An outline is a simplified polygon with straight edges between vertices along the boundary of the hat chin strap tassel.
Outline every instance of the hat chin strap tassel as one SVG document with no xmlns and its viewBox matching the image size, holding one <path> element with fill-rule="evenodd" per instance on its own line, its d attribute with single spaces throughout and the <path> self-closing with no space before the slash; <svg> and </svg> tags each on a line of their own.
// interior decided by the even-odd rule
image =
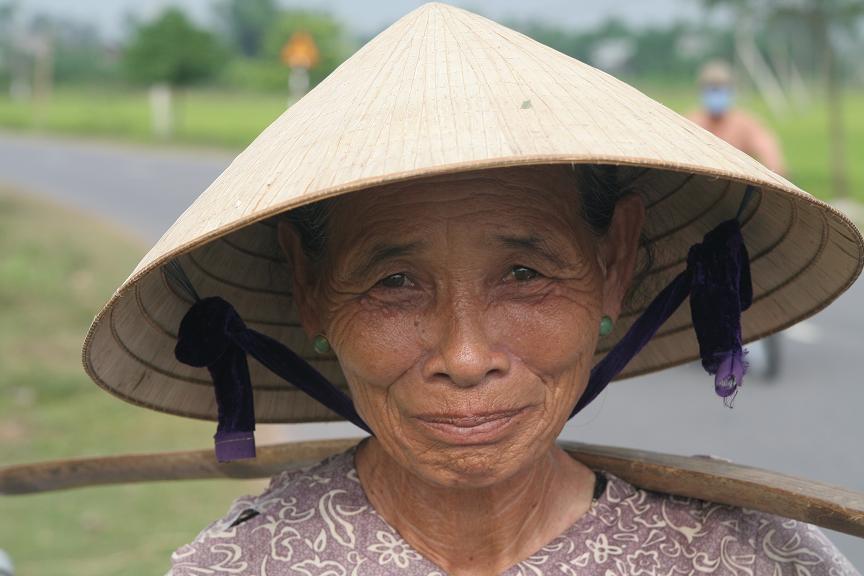
<svg viewBox="0 0 864 576">
<path fill-rule="evenodd" d="M 207 368 L 213 380 L 218 410 L 218 425 L 215 440 L 215 450 L 218 462 L 222 462 L 255 457 L 255 421 L 253 395 L 246 355 L 249 354 L 269 370 L 367 432 L 372 432 L 356 411 L 350 398 L 301 357 L 274 339 L 246 327 L 231 304 L 219 297 L 199 298 L 179 264 L 175 261 L 165 267 L 166 274 L 196 301 L 185 315 L 180 324 L 175 352 L 177 360 L 190 366 Z"/>
<path fill-rule="evenodd" d="M 244 331 L 246 327 L 231 305 L 219 298 L 207 298 L 194 303 L 181 322 L 174 354 L 179 361 L 190 366 L 207 368 L 213 381 L 218 409 L 218 426 L 214 438 L 217 461 L 222 462 L 255 457 L 255 423 L 253 393 L 249 375 L 246 354 L 234 341 L 234 337 Z"/>
<path fill-rule="evenodd" d="M 741 313 L 752 304 L 752 288 L 748 254 L 742 238 L 739 219 L 755 188 L 750 186 L 746 191 L 736 218 L 723 222 L 706 234 L 702 242 L 691 247 L 687 260 L 687 268 L 659 293 L 621 339 L 592 370 L 586 389 L 571 414 L 572 418 L 602 392 L 608 384 L 647 343 L 689 295 L 693 325 L 698 339 L 702 364 L 707 372 L 715 376 L 715 391 L 730 408 L 747 368 L 744 358 L 746 351 L 742 349 Z"/>
<path fill-rule="evenodd" d="M 742 349 L 741 313 L 751 305 L 753 298 L 748 255 L 741 236 L 737 220 L 729 220 L 707 234 L 703 242 L 692 247 L 688 255 L 688 267 L 692 274 L 692 280 L 690 301 L 693 323 L 699 343 L 702 365 L 709 374 L 715 375 L 715 391 L 730 408 L 748 366 L 744 360 L 746 351 Z"/>
</svg>

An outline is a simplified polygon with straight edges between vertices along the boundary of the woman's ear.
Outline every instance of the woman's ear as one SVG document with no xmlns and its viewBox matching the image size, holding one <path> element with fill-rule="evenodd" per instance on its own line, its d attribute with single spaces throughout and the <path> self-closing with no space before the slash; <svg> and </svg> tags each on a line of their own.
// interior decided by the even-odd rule
<svg viewBox="0 0 864 576">
<path fill-rule="evenodd" d="M 322 328 L 316 305 L 316 286 L 313 265 L 303 250 L 301 238 L 295 227 L 286 221 L 280 221 L 277 230 L 279 244 L 288 261 L 293 280 L 292 287 L 293 298 L 302 326 L 310 339 L 321 333 Z"/>
<path fill-rule="evenodd" d="M 632 194 L 620 199 L 616 204 L 612 220 L 606 234 L 600 244 L 600 256 L 605 265 L 605 274 L 603 292 L 603 313 L 617 319 L 620 315 L 624 299 L 630 288 L 634 273 L 640 239 L 645 217 L 645 209 L 642 197 L 638 194 Z"/>
</svg>

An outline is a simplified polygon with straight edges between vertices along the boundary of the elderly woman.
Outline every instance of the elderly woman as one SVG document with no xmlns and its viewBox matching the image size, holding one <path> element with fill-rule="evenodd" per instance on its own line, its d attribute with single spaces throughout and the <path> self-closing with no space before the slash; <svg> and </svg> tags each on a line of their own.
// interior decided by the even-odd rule
<svg viewBox="0 0 864 576">
<path fill-rule="evenodd" d="M 210 574 L 509 574 L 855 574 L 854 569 L 817 529 L 761 513 L 647 491 L 576 461 L 554 444 L 568 418 L 590 402 L 612 378 L 655 370 L 700 356 L 724 402 L 733 399 L 744 376 L 742 340 L 765 335 L 818 310 L 848 286 L 860 272 L 864 242 L 848 220 L 742 154 L 620 82 L 486 19 L 443 5 L 430 3 L 380 34 L 264 132 L 176 222 L 97 317 L 85 345 L 85 365 L 93 378 L 112 393 L 140 405 L 193 417 L 217 419 L 216 452 L 220 461 L 254 457 L 254 422 L 294 422 L 347 419 L 372 434 L 357 447 L 306 469 L 276 475 L 263 495 L 238 499 L 228 513 L 172 555 L 174 576 Z"/>
</svg>

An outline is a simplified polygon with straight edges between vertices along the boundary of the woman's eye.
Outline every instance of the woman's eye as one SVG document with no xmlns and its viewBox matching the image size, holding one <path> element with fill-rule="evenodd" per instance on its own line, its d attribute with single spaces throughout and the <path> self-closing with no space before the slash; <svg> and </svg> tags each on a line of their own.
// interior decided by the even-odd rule
<svg viewBox="0 0 864 576">
<path fill-rule="evenodd" d="M 387 276 L 378 283 L 382 286 L 388 288 L 400 288 L 405 287 L 410 285 L 410 281 L 405 273 L 398 273 Z"/>
<path fill-rule="evenodd" d="M 512 275 L 515 281 L 521 282 L 528 281 L 534 279 L 539 276 L 539 273 L 533 269 L 522 266 L 514 266 L 511 271 Z"/>
</svg>

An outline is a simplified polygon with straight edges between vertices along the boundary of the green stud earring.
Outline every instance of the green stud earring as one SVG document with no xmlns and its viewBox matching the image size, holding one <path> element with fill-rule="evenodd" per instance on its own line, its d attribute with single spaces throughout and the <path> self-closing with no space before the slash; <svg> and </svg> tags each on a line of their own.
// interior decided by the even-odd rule
<svg viewBox="0 0 864 576">
<path fill-rule="evenodd" d="M 603 315 L 600 324 L 600 328 L 599 333 L 601 337 L 605 337 L 611 333 L 613 329 L 613 321 L 611 317 L 607 315 Z"/>
<path fill-rule="evenodd" d="M 314 349 L 317 354 L 322 355 L 329 353 L 331 350 L 330 344 L 327 338 L 323 334 L 319 334 L 313 338 L 313 345 Z"/>
</svg>

